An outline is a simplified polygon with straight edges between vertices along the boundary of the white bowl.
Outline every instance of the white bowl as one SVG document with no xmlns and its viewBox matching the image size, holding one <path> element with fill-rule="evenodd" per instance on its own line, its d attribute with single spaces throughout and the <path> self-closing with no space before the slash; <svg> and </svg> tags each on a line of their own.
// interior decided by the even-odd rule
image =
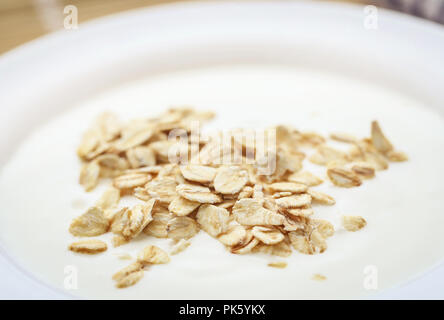
<svg viewBox="0 0 444 320">
<path fill-rule="evenodd" d="M 168 5 L 133 11 L 104 18 L 80 25 L 77 30 L 65 30 L 46 36 L 15 49 L 0 57 L 0 119 L 2 134 L 0 138 L 0 165 L 4 165 L 19 143 L 40 124 L 69 109 L 77 103 L 97 93 L 147 75 L 198 67 L 238 63 L 278 63 L 282 65 L 301 65 L 305 67 L 349 76 L 374 82 L 422 101 L 442 115 L 444 111 L 444 92 L 441 87 L 444 82 L 444 28 L 436 24 L 384 10 L 378 10 L 378 30 L 369 30 L 364 27 L 366 12 L 364 6 L 297 1 L 299 2 L 195 3 Z M 3 248 L 0 257 L 0 298 L 65 298 L 70 296 L 37 281 L 27 270 L 23 270 L 7 255 L 7 250 Z M 421 276 L 414 275 L 415 280 L 379 294 L 376 298 L 444 298 L 444 265 L 440 266 Z"/>
</svg>

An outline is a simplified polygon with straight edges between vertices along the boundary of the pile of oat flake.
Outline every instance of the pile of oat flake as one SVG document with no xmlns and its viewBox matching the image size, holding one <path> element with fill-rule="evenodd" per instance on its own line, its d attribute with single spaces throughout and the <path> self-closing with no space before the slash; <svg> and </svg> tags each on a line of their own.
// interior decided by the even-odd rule
<svg viewBox="0 0 444 320">
<path fill-rule="evenodd" d="M 152 237 L 173 239 L 174 244 L 169 254 L 158 247 L 150 245 L 145 247 L 134 262 L 113 276 L 117 287 L 122 288 L 133 285 L 141 279 L 147 267 L 153 264 L 164 264 L 170 261 L 170 254 L 178 254 L 190 245 L 190 239 L 202 230 L 221 243 L 233 254 L 243 254 L 260 252 L 281 257 L 288 257 L 293 249 L 304 254 L 315 254 L 324 252 L 327 248 L 327 239 L 335 233 L 333 225 L 328 221 L 314 218 L 312 204 L 335 205 L 334 197 L 312 189 L 324 180 L 303 169 L 303 161 L 307 155 L 301 150 L 314 149 L 308 161 L 326 167 L 326 176 L 335 186 L 348 188 L 360 186 L 364 180 L 374 177 L 376 171 L 388 169 L 388 161 L 407 161 L 406 155 L 396 150 L 383 134 L 377 122 L 371 123 L 371 138 L 359 139 L 347 134 L 338 133 L 330 135 L 330 139 L 349 144 L 348 153 L 326 145 L 327 139 L 316 133 L 299 131 L 286 125 L 272 128 L 276 138 L 276 147 L 273 155 L 275 169 L 272 174 L 265 175 L 259 174 L 259 165 L 253 157 L 255 153 L 255 142 L 247 139 L 235 139 L 228 145 L 222 145 L 221 139 L 203 138 L 197 142 L 189 141 L 180 146 L 198 151 L 186 164 L 169 163 L 169 149 L 177 146 L 178 142 L 167 138 L 171 130 L 180 129 L 185 132 L 189 132 L 194 121 L 204 122 L 212 118 L 215 114 L 186 108 L 169 109 L 157 118 L 136 119 L 124 124 L 113 113 L 105 113 L 98 117 L 92 127 L 85 133 L 78 150 L 78 155 L 83 163 L 80 175 L 80 183 L 87 192 L 93 190 L 101 179 L 108 179 L 111 184 L 94 206 L 71 222 L 69 230 L 72 235 L 79 237 L 94 237 L 109 232 L 114 234 L 113 247 L 123 245 L 143 233 Z M 95 254 L 107 250 L 107 244 L 96 238 L 72 243 L 68 248 L 77 253 Z M 349 231 L 358 231 L 366 225 L 366 220 L 359 216 L 342 216 L 343 227 Z M 139 199 L 140 203 L 131 208 L 118 206 L 122 196 L 131 196 Z M 231 152 L 242 159 L 242 163 L 220 163 L 220 155 Z M 270 262 L 271 267 L 286 267 L 286 262 Z"/>
</svg>

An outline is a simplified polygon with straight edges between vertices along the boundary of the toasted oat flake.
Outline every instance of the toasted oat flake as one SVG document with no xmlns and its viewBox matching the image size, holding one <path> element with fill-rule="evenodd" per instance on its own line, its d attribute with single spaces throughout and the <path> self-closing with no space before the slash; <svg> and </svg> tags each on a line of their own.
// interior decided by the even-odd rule
<svg viewBox="0 0 444 320">
<path fill-rule="evenodd" d="M 237 222 L 243 225 L 282 225 L 285 219 L 282 215 L 273 212 L 269 210 L 262 207 L 261 202 L 255 199 L 242 199 L 237 201 L 233 208 L 233 215 Z"/>
<path fill-rule="evenodd" d="M 308 207 L 307 208 L 303 207 L 301 208 L 295 208 L 287 209 L 286 212 L 291 215 L 296 216 L 310 216 L 314 214 L 314 210 L 312 208 Z"/>
<path fill-rule="evenodd" d="M 142 205 L 137 205 L 130 209 L 125 208 L 120 211 L 116 216 L 111 226 L 111 231 L 116 234 L 118 234 L 126 238 L 133 238 L 140 234 L 147 225 L 153 220 L 152 213 L 153 208 L 156 202 L 156 199 L 150 199 L 146 204 Z"/>
<path fill-rule="evenodd" d="M 163 250 L 156 246 L 150 245 L 148 246 L 147 246 L 139 253 L 137 261 L 142 264 L 165 264 L 171 261 L 167 253 Z"/>
<path fill-rule="evenodd" d="M 107 250 L 107 246 L 106 243 L 100 240 L 90 239 L 92 240 L 86 240 L 75 242 L 69 245 L 69 250 L 80 253 L 90 254 L 94 254 L 102 252 Z"/>
<path fill-rule="evenodd" d="M 348 187 L 346 188 L 360 186 L 362 183 L 361 179 L 356 175 L 353 171 L 342 168 L 330 168 L 327 170 L 327 174 L 331 181 L 336 185 L 342 187 Z"/>
<path fill-rule="evenodd" d="M 406 161 L 408 160 L 408 156 L 403 152 L 394 150 L 391 150 L 387 152 L 386 155 L 389 160 L 393 162 L 401 162 Z"/>
<path fill-rule="evenodd" d="M 281 182 L 279 183 L 274 183 L 270 185 L 269 186 L 270 189 L 275 192 L 282 192 L 301 193 L 307 191 L 307 187 L 306 185 L 302 183 L 285 182 Z"/>
<path fill-rule="evenodd" d="M 280 242 L 284 239 L 284 235 L 278 230 L 270 228 L 264 227 L 256 226 L 252 228 L 252 232 L 253 236 L 265 244 L 272 245 Z"/>
<path fill-rule="evenodd" d="M 160 140 L 162 141 L 157 141 L 150 144 L 150 146 L 155 154 L 156 156 L 156 162 L 168 163 L 168 155 L 170 150 L 176 145 L 176 141 L 164 140 Z"/>
<path fill-rule="evenodd" d="M 158 165 L 154 165 L 152 166 L 147 166 L 134 169 L 130 169 L 125 171 L 125 173 L 143 173 L 148 174 L 155 175 L 160 173 L 163 167 L 164 166 Z"/>
<path fill-rule="evenodd" d="M 159 238 L 167 238 L 168 234 L 168 224 L 171 219 L 173 219 L 173 215 L 171 214 L 167 211 L 168 212 L 159 212 L 153 213 L 153 221 L 151 221 L 143 231 L 145 234 Z"/>
<path fill-rule="evenodd" d="M 273 245 L 268 245 L 261 243 L 255 246 L 252 250 L 252 252 L 257 253 L 261 253 L 276 256 L 283 257 L 287 257 L 291 255 L 292 251 L 290 244 L 288 243 L 285 240 Z"/>
<path fill-rule="evenodd" d="M 109 221 L 105 216 L 103 210 L 97 207 L 92 207 L 85 213 L 79 217 L 73 220 L 71 224 L 69 229 L 70 233 L 76 236 L 85 236 L 89 237 L 96 236 L 103 234 L 107 232 L 109 227 Z"/>
<path fill-rule="evenodd" d="M 128 239 L 120 235 L 117 235 L 112 238 L 112 242 L 114 247 L 118 247 L 120 246 L 128 243 L 130 239 Z"/>
<path fill-rule="evenodd" d="M 177 183 L 174 178 L 168 177 L 164 177 L 160 178 L 158 177 L 148 183 L 145 188 L 146 188 L 148 194 L 152 197 L 157 199 L 163 203 L 169 203 L 175 199 L 177 195 L 176 190 Z"/>
<path fill-rule="evenodd" d="M 302 133 L 301 134 L 301 142 L 312 146 L 316 146 L 324 143 L 326 139 L 319 134 L 314 132 L 304 132 Z"/>
<path fill-rule="evenodd" d="M 316 230 L 320 233 L 323 238 L 327 238 L 333 236 L 335 231 L 334 228 L 334 227 L 329 221 L 321 219 L 315 219 L 311 221 L 311 223 Z"/>
<path fill-rule="evenodd" d="M 371 178 L 375 176 L 375 170 L 374 166 L 366 162 L 357 162 L 359 163 L 354 163 L 351 168 L 353 172 L 357 174 L 359 176 L 365 178 Z"/>
<path fill-rule="evenodd" d="M 197 222 L 193 219 L 189 217 L 175 217 L 168 221 L 167 228 L 167 237 L 176 240 L 189 239 L 196 235 L 200 231 Z"/>
<path fill-rule="evenodd" d="M 118 259 L 123 260 L 131 260 L 134 258 L 128 253 L 117 253 L 116 255 Z"/>
<path fill-rule="evenodd" d="M 213 181 L 217 171 L 217 169 L 207 166 L 198 165 L 194 165 L 190 164 L 191 165 L 181 166 L 180 169 L 182 174 L 185 178 L 186 179 L 193 182 L 205 183 L 209 183 Z"/>
<path fill-rule="evenodd" d="M 338 150 L 335 149 L 324 144 L 321 145 L 317 147 L 317 152 L 311 156 L 309 160 L 313 163 L 321 165 L 327 165 L 329 162 L 334 161 L 347 161 L 348 157 L 348 156 L 345 152 Z"/>
<path fill-rule="evenodd" d="M 301 253 L 310 255 L 314 253 L 314 249 L 313 246 L 309 240 L 309 238 L 305 235 L 295 231 L 293 232 L 289 232 L 289 237 L 293 248 Z"/>
<path fill-rule="evenodd" d="M 227 246 L 234 246 L 242 242 L 242 241 L 246 236 L 247 235 L 245 227 L 244 227 L 240 225 L 234 225 L 236 226 L 232 226 L 225 232 L 227 233 L 221 234 L 218 238 L 218 240 L 222 243 Z"/>
<path fill-rule="evenodd" d="M 252 187 L 248 186 L 245 186 L 241 191 L 238 196 L 238 200 L 239 199 L 249 198 L 253 196 L 254 191 Z"/>
<path fill-rule="evenodd" d="M 359 216 L 343 216 L 342 219 L 342 223 L 344 228 L 348 231 L 354 232 L 359 230 L 365 227 L 367 224 L 366 220 L 363 217 Z"/>
<path fill-rule="evenodd" d="M 319 251 L 320 253 L 324 252 L 327 248 L 327 243 L 324 237 L 320 231 L 316 229 L 312 231 L 310 235 L 310 240 L 312 244 L 316 251 Z"/>
<path fill-rule="evenodd" d="M 315 274 L 312 276 L 312 280 L 319 281 L 324 281 L 328 278 L 327 277 L 321 274 Z"/>
<path fill-rule="evenodd" d="M 129 165 L 127 160 L 115 154 L 105 154 L 96 158 L 96 162 L 102 167 L 104 167 L 113 170 L 124 170 L 128 169 Z"/>
<path fill-rule="evenodd" d="M 283 197 L 278 199 L 276 199 L 276 203 L 279 207 L 284 208 L 294 208 L 306 206 L 311 204 L 312 198 L 309 194 L 303 194 L 299 195 L 295 195 L 287 197 Z"/>
<path fill-rule="evenodd" d="M 297 231 L 301 231 L 301 232 L 307 229 L 307 226 L 310 220 L 310 217 L 305 216 L 301 215 L 287 215 L 284 221 L 283 228 L 284 231 L 288 232 Z"/>
<path fill-rule="evenodd" d="M 261 202 L 261 203 L 263 202 L 265 197 L 264 194 L 262 185 L 256 184 L 253 189 L 253 198 Z"/>
<path fill-rule="evenodd" d="M 99 164 L 95 161 L 94 161 L 84 165 L 81 170 L 79 183 L 84 187 L 84 188 L 86 192 L 92 191 L 97 185 L 99 180 L 100 172 L 100 168 Z"/>
<path fill-rule="evenodd" d="M 100 136 L 100 131 L 95 128 L 90 128 L 90 129 L 86 131 L 82 138 L 80 145 L 77 150 L 77 152 L 78 156 L 82 159 L 86 159 L 91 158 L 91 154 L 99 147 L 101 141 Z"/>
<path fill-rule="evenodd" d="M 114 187 L 118 188 L 119 189 L 131 189 L 133 188 L 142 186 L 146 184 L 151 178 L 151 176 L 147 174 L 139 173 L 130 173 L 132 174 L 128 174 L 120 176 L 114 179 L 113 183 Z"/>
<path fill-rule="evenodd" d="M 245 254 L 250 253 L 253 249 L 253 248 L 259 244 L 259 240 L 255 239 L 257 238 L 249 237 L 247 235 L 247 239 L 250 239 L 242 242 L 241 243 L 236 245 L 231 248 L 231 252 L 235 254 Z"/>
<path fill-rule="evenodd" d="M 138 146 L 142 144 L 148 140 L 153 135 L 153 131 L 151 127 L 147 124 L 142 123 L 128 128 L 129 129 L 122 133 L 122 138 L 117 142 L 116 146 L 119 151 L 125 151 Z"/>
<path fill-rule="evenodd" d="M 170 203 L 168 208 L 171 213 L 173 213 L 178 216 L 185 216 L 190 214 L 191 213 L 200 206 L 200 203 L 198 202 L 188 200 L 179 196 L 178 196 Z"/>
<path fill-rule="evenodd" d="M 279 268 L 286 268 L 288 264 L 286 263 L 288 262 L 279 261 L 275 261 L 277 262 L 272 262 L 268 263 L 269 268 L 270 267 Z"/>
<path fill-rule="evenodd" d="M 112 277 L 113 280 L 118 281 L 124 278 L 130 274 L 141 270 L 143 266 L 142 264 L 138 262 L 135 262 L 115 273 Z"/>
<path fill-rule="evenodd" d="M 186 184 L 179 184 L 176 189 L 177 193 L 184 198 L 189 200 L 201 203 L 207 203 L 211 204 L 218 203 L 222 202 L 222 198 L 219 195 L 212 193 L 210 189 L 206 187 L 196 185 Z"/>
<path fill-rule="evenodd" d="M 202 229 L 212 236 L 216 237 L 220 234 L 226 232 L 228 228 L 229 217 L 229 213 L 226 209 L 222 208 L 212 205 L 208 204 L 203 204 L 199 209 L 197 213 L 196 218 L 198 222 Z"/>
<path fill-rule="evenodd" d="M 389 140 L 386 138 L 381 129 L 378 122 L 377 121 L 373 121 L 371 125 L 371 138 L 373 146 L 380 152 L 384 154 L 394 149 L 393 148 L 393 147 Z"/>
<path fill-rule="evenodd" d="M 276 193 L 275 193 L 271 196 L 276 199 L 278 199 L 279 198 L 291 196 L 293 194 L 290 192 L 278 192 Z"/>
<path fill-rule="evenodd" d="M 225 201 L 219 204 L 217 204 L 218 207 L 226 209 L 229 209 L 233 207 L 236 201 L 235 199 L 230 199 L 232 200 L 223 200 Z"/>
<path fill-rule="evenodd" d="M 104 192 L 102 196 L 96 204 L 96 206 L 104 210 L 106 210 L 114 208 L 118 205 L 120 198 L 120 190 L 116 188 L 112 187 L 110 187 Z"/>
<path fill-rule="evenodd" d="M 311 196 L 313 202 L 314 202 L 327 205 L 334 205 L 336 202 L 334 198 L 333 197 L 321 192 L 310 189 L 306 192 Z"/>
<path fill-rule="evenodd" d="M 101 167 L 100 170 L 100 174 L 99 178 L 102 179 L 113 179 L 118 177 L 125 173 L 124 172 L 124 171 L 119 169 L 115 169 L 107 167 Z"/>
<path fill-rule="evenodd" d="M 156 164 L 156 157 L 154 151 L 149 147 L 144 146 L 140 146 L 127 150 L 126 154 L 128 161 L 132 168 L 136 169 L 142 167 L 146 167 L 155 166 Z"/>
<path fill-rule="evenodd" d="M 346 133 L 336 132 L 337 133 L 332 133 L 330 136 L 331 139 L 341 142 L 348 143 L 355 143 L 358 139 L 352 135 Z"/>
<path fill-rule="evenodd" d="M 230 167 L 220 167 L 214 179 L 214 187 L 217 192 L 224 194 L 232 194 L 239 193 L 248 181 L 248 175 L 247 171 L 243 170 L 239 167 L 232 166 Z"/>
<path fill-rule="evenodd" d="M 388 169 L 389 165 L 385 157 L 382 155 L 378 153 L 374 152 L 367 152 L 366 151 L 364 160 L 374 166 L 376 170 L 384 170 Z"/>
<path fill-rule="evenodd" d="M 142 277 L 143 279 L 144 273 L 143 271 L 137 271 L 132 273 L 117 281 L 116 286 L 118 288 L 126 288 L 130 286 L 134 285 L 138 282 L 139 282 Z"/>
<path fill-rule="evenodd" d="M 143 201 L 147 201 L 151 199 L 152 198 L 146 189 L 147 188 L 141 187 L 136 187 L 133 191 L 133 193 L 134 197 L 138 199 Z"/>
<path fill-rule="evenodd" d="M 104 112 L 97 117 L 95 122 L 95 126 L 102 141 L 110 141 L 118 136 L 122 128 L 122 124 L 118 116 L 111 112 Z"/>
</svg>

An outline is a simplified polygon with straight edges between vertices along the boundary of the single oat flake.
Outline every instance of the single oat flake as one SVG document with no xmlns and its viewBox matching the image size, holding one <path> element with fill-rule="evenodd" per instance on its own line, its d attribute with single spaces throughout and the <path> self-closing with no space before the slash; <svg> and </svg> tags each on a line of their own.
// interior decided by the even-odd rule
<svg viewBox="0 0 444 320">
<path fill-rule="evenodd" d="M 189 239 L 195 236 L 199 231 L 199 227 L 197 222 L 193 219 L 189 217 L 175 217 L 168 221 L 167 228 L 167 237 L 178 241 L 182 239 Z"/>
<path fill-rule="evenodd" d="M 144 275 L 144 272 L 142 271 L 138 271 L 131 273 L 128 275 L 117 281 L 116 286 L 118 288 L 127 288 L 127 287 L 135 285 Z"/>
<path fill-rule="evenodd" d="M 321 274 L 315 274 L 312 276 L 312 280 L 319 281 L 324 281 L 328 278 L 327 277 Z"/>
<path fill-rule="evenodd" d="M 196 185 L 186 184 L 181 184 L 177 186 L 176 190 L 179 195 L 188 200 L 193 201 L 200 203 L 207 203 L 211 204 L 218 203 L 222 202 L 222 198 L 218 195 L 214 193 L 212 193 L 210 189 L 206 187 Z"/>
<path fill-rule="evenodd" d="M 271 211 L 262 207 L 260 201 L 253 199 L 242 199 L 237 201 L 233 208 L 233 216 L 237 222 L 243 225 L 279 225 L 283 224 L 284 218 L 283 216 L 277 213 Z"/>
<path fill-rule="evenodd" d="M 79 217 L 73 220 L 70 226 L 69 230 L 72 235 L 77 236 L 83 236 L 90 237 L 97 236 L 103 234 L 107 232 L 109 228 L 109 221 L 105 216 L 103 210 L 97 207 L 92 207 L 85 213 Z"/>
<path fill-rule="evenodd" d="M 226 232 L 228 227 L 229 217 L 230 213 L 226 209 L 222 208 L 212 205 L 208 204 L 203 204 L 199 209 L 196 216 L 197 221 L 203 230 L 212 236 L 216 237 L 222 233 Z"/>
<path fill-rule="evenodd" d="M 181 239 L 177 242 L 176 242 L 170 252 L 171 255 L 175 255 L 180 253 L 182 252 L 191 245 L 191 241 L 185 239 Z"/>
<path fill-rule="evenodd" d="M 220 242 L 227 246 L 233 246 L 237 245 L 243 241 L 246 237 L 247 236 L 247 232 L 245 227 L 241 225 L 234 225 L 229 228 L 226 232 L 226 233 L 220 235 L 218 238 Z"/>
<path fill-rule="evenodd" d="M 279 230 L 265 227 L 256 226 L 252 228 L 252 232 L 253 236 L 265 244 L 270 245 L 276 244 L 284 240 L 285 237 Z"/>
<path fill-rule="evenodd" d="M 343 216 L 342 221 L 344 227 L 347 231 L 351 231 L 354 232 L 359 230 L 365 227 L 367 224 L 366 220 L 362 217 L 358 216 Z"/>
<path fill-rule="evenodd" d="M 156 202 L 156 199 L 151 199 L 144 205 L 137 205 L 130 209 L 126 208 L 122 209 L 115 217 L 111 226 L 111 231 L 116 234 L 120 235 L 127 239 L 131 239 L 139 235 L 148 224 L 153 220 L 152 213 L 153 208 Z"/>
<path fill-rule="evenodd" d="M 215 177 L 214 182 L 214 187 L 217 192 L 224 194 L 232 194 L 239 193 L 248 181 L 248 173 L 240 168 L 231 166 L 232 167 L 223 167 L 219 169 Z"/>
<path fill-rule="evenodd" d="M 186 165 L 188 166 L 183 166 L 180 168 L 181 172 L 185 179 L 189 180 L 190 181 L 201 183 L 209 183 L 213 181 L 217 171 L 217 169 L 208 166 L 196 165 Z"/>
<path fill-rule="evenodd" d="M 342 168 L 340 168 L 335 167 L 327 170 L 327 174 L 331 181 L 337 186 L 350 188 L 351 187 L 355 187 L 359 186 L 363 183 L 362 182 L 358 175 L 353 172 L 353 171 Z"/>
<path fill-rule="evenodd" d="M 327 205 L 333 205 L 336 203 L 335 199 L 331 196 L 321 192 L 310 189 L 307 193 L 310 195 L 313 202 L 322 204 Z"/>
<path fill-rule="evenodd" d="M 141 269 L 143 268 L 143 264 L 139 262 L 135 262 L 119 271 L 113 275 L 112 279 L 116 281 L 116 287 L 119 288 L 126 288 L 130 286 L 135 285 L 144 275 L 144 271 Z"/>
<path fill-rule="evenodd" d="M 269 268 L 270 267 L 279 268 L 285 268 L 287 267 L 287 263 L 282 261 L 275 261 L 277 262 L 272 262 L 268 263 Z"/>
<path fill-rule="evenodd" d="M 386 138 L 381 129 L 378 122 L 373 120 L 371 128 L 371 139 L 374 147 L 380 152 L 384 154 L 394 149 L 393 148 L 393 147 L 389 140 Z"/>
<path fill-rule="evenodd" d="M 125 175 L 115 178 L 113 183 L 114 187 L 118 188 L 119 189 L 129 189 L 142 186 L 146 184 L 151 178 L 151 176 L 147 174 L 139 173 L 132 173 Z"/>
<path fill-rule="evenodd" d="M 307 191 L 307 185 L 300 183 L 285 182 L 282 182 L 278 183 L 274 183 L 270 185 L 269 184 L 269 188 L 273 191 L 278 192 L 280 192 L 301 193 Z"/>
<path fill-rule="evenodd" d="M 94 254 L 102 252 L 107 250 L 107 246 L 106 243 L 100 240 L 85 240 L 81 241 L 75 242 L 71 244 L 70 243 L 69 250 L 80 253 L 90 254 Z"/>
<path fill-rule="evenodd" d="M 178 196 L 170 203 L 168 208 L 171 213 L 173 213 L 178 216 L 185 216 L 190 214 L 191 213 L 200 206 L 200 203 L 198 202 L 188 200 L 179 196 Z"/>
</svg>

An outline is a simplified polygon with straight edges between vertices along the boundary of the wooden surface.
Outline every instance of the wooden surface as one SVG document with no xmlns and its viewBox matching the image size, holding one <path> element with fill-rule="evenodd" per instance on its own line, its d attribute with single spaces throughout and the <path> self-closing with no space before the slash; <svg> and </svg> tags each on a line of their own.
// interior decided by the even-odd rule
<svg viewBox="0 0 444 320">
<path fill-rule="evenodd" d="M 64 6 L 73 5 L 77 7 L 79 23 L 99 17 L 131 9 L 187 0 L 0 0 L 0 54 L 5 52 L 21 44 L 34 39 L 49 32 L 62 28 L 64 19 L 67 15 L 63 13 Z M 361 0 L 347 0 L 354 2 L 358 2 Z M 339 0 L 329 0 L 332 1 L 341 1 Z"/>
<path fill-rule="evenodd" d="M 21 44 L 36 38 L 63 26 L 63 21 L 66 16 L 63 12 L 65 5 L 75 5 L 78 9 L 78 15 L 79 23 L 95 18 L 131 9 L 171 2 L 176 0 L 0 0 L 0 53 L 5 52 Z"/>
</svg>

